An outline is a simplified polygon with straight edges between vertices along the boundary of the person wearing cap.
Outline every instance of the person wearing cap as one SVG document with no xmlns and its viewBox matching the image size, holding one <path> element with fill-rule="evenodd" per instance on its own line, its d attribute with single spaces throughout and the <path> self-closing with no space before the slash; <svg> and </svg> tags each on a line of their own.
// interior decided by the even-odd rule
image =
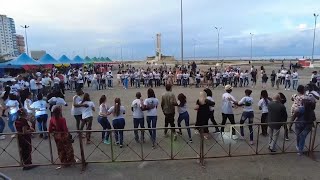
<svg viewBox="0 0 320 180">
<path fill-rule="evenodd" d="M 250 133 L 250 145 L 253 145 L 253 130 L 252 126 L 254 115 L 253 107 L 252 106 L 253 102 L 253 98 L 249 96 L 251 96 L 252 90 L 248 89 L 246 89 L 245 92 L 245 97 L 242 98 L 238 103 L 239 106 L 243 106 L 243 112 L 241 117 L 240 122 L 241 125 L 244 124 L 247 119 L 248 119 L 249 123 L 249 126 L 248 126 Z M 244 137 L 244 131 L 243 127 L 244 126 L 240 126 L 240 132 L 243 139 Z"/>
<path fill-rule="evenodd" d="M 234 97 L 234 96 L 231 95 L 232 90 L 232 86 L 230 85 L 226 85 L 225 87 L 225 91 L 226 91 L 222 96 L 222 124 L 220 125 L 224 126 L 226 123 L 226 122 L 228 118 L 231 124 L 235 124 L 233 109 L 233 106 L 238 104 L 236 103 L 238 103 Z M 232 139 L 237 139 L 237 136 L 235 135 L 235 131 L 233 128 L 232 131 Z M 224 127 L 221 127 L 221 133 L 224 133 Z"/>
</svg>

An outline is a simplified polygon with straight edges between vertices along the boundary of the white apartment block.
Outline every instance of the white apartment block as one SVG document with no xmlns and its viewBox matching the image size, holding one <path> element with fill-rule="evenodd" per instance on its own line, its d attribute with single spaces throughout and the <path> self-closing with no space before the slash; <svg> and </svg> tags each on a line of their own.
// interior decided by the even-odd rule
<svg viewBox="0 0 320 180">
<path fill-rule="evenodd" d="M 13 57 L 16 55 L 17 51 L 16 39 L 15 30 L 14 20 L 4 15 L 0 15 L 0 56 L 4 56 Z"/>
</svg>

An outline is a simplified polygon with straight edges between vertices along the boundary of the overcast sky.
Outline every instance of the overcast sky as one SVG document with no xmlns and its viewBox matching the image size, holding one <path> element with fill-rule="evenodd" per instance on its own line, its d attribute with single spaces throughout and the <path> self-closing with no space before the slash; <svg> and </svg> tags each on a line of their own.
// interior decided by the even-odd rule
<svg viewBox="0 0 320 180">
<path fill-rule="evenodd" d="M 92 56 L 108 56 L 114 59 L 119 59 L 121 46 L 123 50 L 123 58 L 127 59 L 132 57 L 142 59 L 149 55 L 153 55 L 155 46 L 154 39 L 156 33 L 161 33 L 163 53 L 167 55 L 173 55 L 180 59 L 180 0 L 1 0 L 0 13 L 15 19 L 17 32 L 23 34 L 24 32 L 20 25 L 28 25 L 29 50 L 45 50 L 57 57 L 63 54 L 70 56 L 78 54 L 83 57 L 85 55 Z M 250 56 L 250 33 L 254 33 L 253 42 L 253 48 L 254 56 L 289 55 L 311 56 L 314 21 L 313 12 L 320 14 L 320 0 L 261 0 L 257 1 L 251 0 L 183 0 L 184 14 L 184 37 L 185 57 L 192 57 L 194 44 L 196 44 L 196 57 L 217 57 L 217 33 L 213 26 L 221 27 L 220 56 Z M 317 33 L 318 37 L 316 43 L 316 54 L 320 54 L 320 32 L 318 27 Z"/>
</svg>

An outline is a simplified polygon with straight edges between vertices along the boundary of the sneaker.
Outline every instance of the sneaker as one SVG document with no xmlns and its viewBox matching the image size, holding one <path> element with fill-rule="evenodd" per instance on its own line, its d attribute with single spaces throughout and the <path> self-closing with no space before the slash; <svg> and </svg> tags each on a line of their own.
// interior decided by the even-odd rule
<svg viewBox="0 0 320 180">
<path fill-rule="evenodd" d="M 0 138 L 0 140 L 4 140 L 5 139 L 5 135 L 1 135 Z"/>
<path fill-rule="evenodd" d="M 104 140 L 103 143 L 109 145 L 110 143 L 110 141 L 108 140 Z"/>
<path fill-rule="evenodd" d="M 250 145 L 253 145 L 255 143 L 252 141 L 250 141 Z"/>
<path fill-rule="evenodd" d="M 236 135 L 232 135 L 232 139 L 235 140 L 239 139 L 238 138 L 238 136 Z"/>
<path fill-rule="evenodd" d="M 213 134 L 220 133 L 220 130 L 218 129 L 212 133 L 215 133 Z"/>
<path fill-rule="evenodd" d="M 119 145 L 120 143 L 119 142 L 115 142 L 115 145 Z"/>
<path fill-rule="evenodd" d="M 304 153 L 299 153 L 301 152 L 297 153 L 297 155 L 302 156 L 303 154 Z"/>
<path fill-rule="evenodd" d="M 14 135 L 11 135 L 11 138 L 15 138 L 16 137 L 15 133 Z"/>
<path fill-rule="evenodd" d="M 189 139 L 189 143 L 193 143 L 192 139 Z"/>
<path fill-rule="evenodd" d="M 289 141 L 290 140 L 287 136 L 287 138 L 285 138 L 285 141 Z"/>
<path fill-rule="evenodd" d="M 123 145 L 121 145 L 118 147 L 123 148 Z"/>
<path fill-rule="evenodd" d="M 296 144 L 296 150 L 299 151 L 299 148 Z"/>
<path fill-rule="evenodd" d="M 199 134 L 199 130 L 198 132 L 196 129 L 195 134 Z"/>
</svg>

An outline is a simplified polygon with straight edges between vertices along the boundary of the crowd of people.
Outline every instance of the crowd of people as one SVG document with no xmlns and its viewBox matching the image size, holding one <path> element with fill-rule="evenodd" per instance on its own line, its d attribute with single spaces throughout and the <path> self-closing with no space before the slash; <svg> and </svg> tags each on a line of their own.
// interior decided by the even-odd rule
<svg viewBox="0 0 320 180">
<path fill-rule="evenodd" d="M 157 130 L 151 128 L 157 128 L 158 108 L 162 110 L 165 117 L 165 127 L 170 127 L 175 141 L 178 135 L 182 135 L 181 124 L 183 120 L 186 127 L 189 143 L 193 142 L 191 133 L 188 106 L 194 106 L 188 103 L 186 95 L 181 93 L 176 96 L 172 91 L 173 85 L 188 87 L 194 82 L 195 86 L 199 88 L 205 86 L 207 87 L 201 91 L 194 108 L 197 112 L 195 133 L 203 135 L 203 139 L 208 139 L 210 135 L 208 125 L 210 120 L 214 126 L 214 133 L 224 134 L 224 129 L 228 119 L 231 124 L 235 124 L 235 119 L 233 109 L 241 106 L 243 110 L 240 121 L 241 125 L 248 121 L 250 137 L 250 145 L 254 144 L 253 130 L 252 126 L 254 117 L 254 100 L 251 96 L 252 90 L 246 88 L 242 97 L 238 102 L 232 94 L 233 88 L 249 86 L 250 78 L 252 87 L 256 86 L 258 70 L 252 66 L 250 71 L 238 68 L 229 67 L 222 71 L 217 68 L 202 72 L 196 70 L 196 66 L 193 64 L 188 67 L 167 68 L 165 65 L 153 70 L 149 68 L 145 69 L 130 67 L 126 70 L 119 71 L 116 78 L 119 85 L 126 89 L 130 87 L 141 88 L 140 82 L 147 88 L 147 98 L 143 100 L 141 92 L 137 92 L 131 106 L 134 128 L 145 128 L 145 121 L 147 125 L 152 147 L 156 149 L 157 141 Z M 6 135 L 1 135 L 5 127 L 4 118 L 8 117 L 8 126 L 11 132 L 18 132 L 17 136 L 23 163 L 26 169 L 33 169 L 31 158 L 32 147 L 31 142 L 33 135 L 29 133 L 36 131 L 36 124 L 40 138 L 47 139 L 49 133 L 53 134 L 61 162 L 67 166 L 76 162 L 73 154 L 72 141 L 61 109 L 68 105 L 64 99 L 65 90 L 75 91 L 76 95 L 72 98 L 71 114 L 75 119 L 77 130 L 92 130 L 93 117 L 96 110 L 95 102 L 91 101 L 90 94 L 84 92 L 83 87 L 87 83 L 88 87 L 95 86 L 96 90 L 114 87 L 112 69 L 108 67 L 93 70 L 71 69 L 63 73 L 55 69 L 51 73 L 45 72 L 38 72 L 24 77 L 19 75 L 16 81 L 5 83 L 1 98 L 0 139 L 5 139 Z M 294 69 L 292 73 L 284 68 L 277 73 L 273 71 L 270 76 L 272 87 L 284 84 L 286 90 L 290 90 L 291 86 L 298 92 L 291 99 L 293 103 L 290 113 L 292 117 L 290 121 L 297 121 L 295 128 L 297 135 L 297 152 L 302 155 L 305 139 L 312 127 L 312 122 L 316 120 L 314 111 L 316 102 L 319 98 L 319 89 L 316 84 L 320 76 L 313 74 L 310 84 L 306 86 L 298 85 L 299 75 Z M 286 140 L 289 140 L 288 133 L 292 131 L 293 124 L 271 124 L 278 122 L 286 123 L 289 116 L 284 105 L 287 100 L 283 93 L 279 93 L 270 98 L 266 89 L 267 77 L 265 69 L 261 66 L 262 89 L 261 96 L 257 104 L 262 113 L 261 118 L 261 123 L 272 123 L 261 125 L 262 136 L 269 136 L 269 151 L 276 152 L 276 142 L 279 136 L 280 127 L 284 127 Z M 123 130 L 128 122 L 123 115 L 129 111 L 122 105 L 120 97 L 107 101 L 107 95 L 102 95 L 99 100 L 98 113 L 98 121 L 102 128 L 101 139 L 106 145 L 110 144 L 110 130 L 114 129 L 115 144 L 122 148 L 124 144 L 124 137 Z M 226 91 L 222 96 L 222 123 L 216 122 L 214 113 L 216 106 L 211 89 L 222 85 Z M 141 130 L 135 130 L 133 135 L 137 143 L 146 143 L 145 132 Z M 165 85 L 166 92 L 158 100 L 153 88 Z M 87 144 L 91 144 L 91 133 L 87 131 L 83 137 Z M 235 140 L 239 138 L 233 128 L 230 137 Z M 244 139 L 244 128 L 240 125 L 240 138 Z M 168 129 L 164 129 L 164 135 L 168 137 Z M 179 116 L 175 122 L 176 111 Z M 15 134 L 10 138 L 16 138 Z M 49 118 L 49 129 L 47 126 Z"/>
</svg>

